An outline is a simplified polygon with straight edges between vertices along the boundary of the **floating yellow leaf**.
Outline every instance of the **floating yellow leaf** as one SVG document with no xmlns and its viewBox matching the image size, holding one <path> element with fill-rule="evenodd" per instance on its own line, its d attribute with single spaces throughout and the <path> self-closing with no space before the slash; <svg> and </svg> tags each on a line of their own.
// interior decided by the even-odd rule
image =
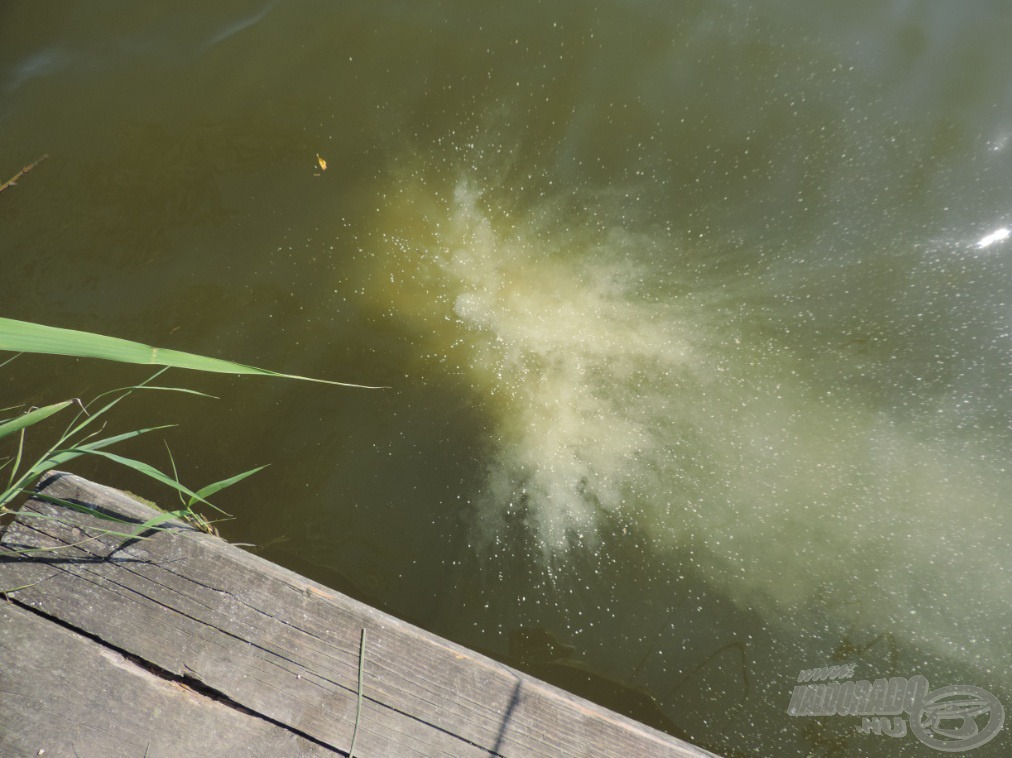
<svg viewBox="0 0 1012 758">
<path fill-rule="evenodd" d="M 327 168 L 327 162 L 317 153 L 317 161 L 321 171 L 325 171 Z"/>
</svg>

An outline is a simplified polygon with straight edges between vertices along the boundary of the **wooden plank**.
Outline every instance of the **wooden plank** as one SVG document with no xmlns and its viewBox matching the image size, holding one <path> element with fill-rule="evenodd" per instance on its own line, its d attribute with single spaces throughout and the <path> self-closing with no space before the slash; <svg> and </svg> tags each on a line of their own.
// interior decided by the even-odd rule
<svg viewBox="0 0 1012 758">
<path fill-rule="evenodd" d="M 3 546 L 62 549 L 0 564 L 0 586 L 23 587 L 11 597 L 173 674 L 190 677 L 244 707 L 337 750 L 348 751 L 354 724 L 361 629 L 367 629 L 363 709 L 356 752 L 362 755 L 547 756 L 657 755 L 683 758 L 710 754 L 576 697 L 346 597 L 217 539 L 175 523 L 173 530 L 125 544 L 96 532 L 106 523 L 33 498 L 3 536 Z M 67 474 L 54 474 L 42 484 L 43 495 L 95 505 L 121 518 L 144 522 L 154 512 L 119 492 Z"/>
<path fill-rule="evenodd" d="M 107 647 L 19 606 L 0 602 L 0 756 L 103 756 L 110 758 L 189 756 L 311 757 L 336 755 L 333 751 L 305 739 L 284 728 L 210 698 L 180 684 L 163 679 Z"/>
</svg>

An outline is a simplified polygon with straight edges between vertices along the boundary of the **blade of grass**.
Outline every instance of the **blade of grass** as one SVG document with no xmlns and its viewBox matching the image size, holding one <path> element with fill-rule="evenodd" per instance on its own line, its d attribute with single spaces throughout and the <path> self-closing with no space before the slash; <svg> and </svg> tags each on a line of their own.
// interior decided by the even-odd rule
<svg viewBox="0 0 1012 758">
<path fill-rule="evenodd" d="M 116 435 L 93 442 L 58 451 L 41 460 L 33 470 L 39 470 L 38 473 L 43 473 L 42 469 L 49 469 L 88 453 L 97 454 L 105 447 L 154 431 L 174 427 L 175 425 L 169 424 L 137 430 Z"/>
<path fill-rule="evenodd" d="M 178 471 L 168 442 L 163 439 L 163 445 L 165 446 L 169 460 L 172 473 L 172 477 L 174 480 L 179 481 Z M 188 507 L 186 502 L 183 497 L 182 494 L 177 491 L 177 495 L 181 503 L 186 507 Z M 192 506 L 192 500 L 189 505 Z"/>
<path fill-rule="evenodd" d="M 88 425 L 93 423 L 117 404 L 130 395 L 135 388 L 128 387 L 104 392 L 96 396 L 89 405 L 93 404 L 104 397 L 118 393 L 120 394 L 97 411 L 89 413 L 86 406 L 81 406 L 81 413 L 77 414 L 62 436 L 58 446 L 79 432 Z M 140 383 L 137 387 L 146 386 L 169 369 L 163 368 L 155 372 L 152 376 Z M 86 418 L 78 423 L 82 415 Z"/>
<path fill-rule="evenodd" d="M 262 470 L 268 466 L 264 465 L 255 468 L 205 486 L 195 493 L 202 498 L 209 497 L 217 492 L 229 487 Z M 189 504 L 191 506 L 195 503 L 191 500 Z"/>
<path fill-rule="evenodd" d="M 135 522 L 113 516 L 90 506 L 40 493 L 26 492 L 40 500 L 101 519 L 125 525 L 134 525 Z M 185 522 L 193 513 L 189 508 L 173 511 L 160 513 L 156 516 L 136 526 L 131 533 L 108 530 L 99 530 L 106 534 L 130 538 L 135 537 L 146 531 L 159 527 L 162 523 L 174 519 Z M 61 517 L 30 511 L 21 511 L 21 515 L 46 520 L 62 521 Z"/>
<path fill-rule="evenodd" d="M 120 362 L 147 365 L 158 365 L 217 373 L 255 375 L 302 380 L 339 386 L 373 389 L 379 389 L 374 387 L 280 373 L 219 359 L 178 351 L 153 347 L 140 343 L 93 333 L 47 326 L 0 317 L 0 350 L 105 359 Z"/>
<path fill-rule="evenodd" d="M 137 536 L 148 530 L 156 528 L 164 522 L 175 519 L 182 521 L 186 519 L 190 514 L 190 510 L 178 510 L 180 511 L 165 512 L 139 525 L 134 531 L 133 536 Z"/>
<path fill-rule="evenodd" d="M 83 527 L 98 533 L 77 542 L 43 548 L 23 548 L 15 549 L 0 545 L 0 555 L 5 550 L 20 554 L 40 552 L 51 552 L 77 546 L 98 539 L 103 536 L 115 537 L 121 540 L 142 539 L 149 539 L 141 534 L 143 530 L 132 532 L 122 532 L 110 529 L 105 529 L 95 526 Z M 64 517 L 23 511 L 19 513 L 19 518 L 26 517 L 31 517 L 41 521 L 49 521 L 63 524 L 67 523 Z M 153 527 L 157 531 L 166 531 L 162 528 Z M 96 517 L 102 514 L 95 513 Z"/>
<path fill-rule="evenodd" d="M 180 492 L 190 497 L 192 501 L 199 501 L 225 515 L 230 515 L 225 512 L 204 498 L 149 464 L 102 450 L 95 449 L 81 451 L 81 455 L 86 452 L 103 457 L 132 469 Z"/>
<path fill-rule="evenodd" d="M 120 518 L 103 512 L 93 507 L 85 505 L 69 500 L 49 495 L 43 492 L 34 492 L 30 490 L 25 490 L 25 494 L 29 494 L 36 499 L 82 513 L 92 515 L 98 518 L 126 525 L 133 525 L 135 522 Z M 55 518 L 46 514 L 42 514 L 29 511 L 22 511 L 22 515 L 44 518 Z"/>
<path fill-rule="evenodd" d="M 135 527 L 132 532 L 123 532 L 102 529 L 98 527 L 88 527 L 98 529 L 101 533 L 119 537 L 132 538 L 137 536 L 148 530 L 158 528 L 162 523 L 175 519 L 183 521 L 192 513 L 187 509 L 160 513 L 156 516 L 140 524 L 113 516 L 90 506 L 40 493 L 33 493 L 37 499 L 104 520 Z M 30 511 L 21 511 L 21 516 L 61 522 L 62 517 Z"/>
<path fill-rule="evenodd" d="M 19 436 L 17 448 L 15 456 L 12 461 L 12 466 L 7 484 L 7 491 L 12 487 L 22 460 L 24 445 L 25 432 L 23 428 Z"/>
<path fill-rule="evenodd" d="M 24 433 L 26 428 L 42 421 L 57 413 L 77 401 L 69 400 L 29 411 L 17 418 L 0 425 L 0 439 L 13 433 L 20 432 L 17 450 L 5 490 L 0 495 L 0 504 L 7 502 L 10 498 L 8 494 L 10 489 L 14 486 L 14 481 L 21 463 L 24 447 Z"/>
<path fill-rule="evenodd" d="M 90 443 L 82 444 L 70 449 L 60 449 L 56 446 L 51 447 L 9 487 L 6 491 L 0 492 L 0 508 L 19 495 L 27 483 L 50 469 L 86 454 L 95 452 L 109 446 L 150 432 L 172 427 L 174 425 L 163 425 L 129 432 L 102 439 Z M 60 444 L 67 439 L 65 435 L 61 440 Z"/>
<path fill-rule="evenodd" d="M 361 712 L 363 693 L 364 663 L 365 657 L 366 635 L 366 628 L 361 629 L 360 651 L 358 673 L 358 681 L 356 713 L 351 744 L 349 751 L 348 758 L 354 758 L 354 754 L 361 717 Z"/>
<path fill-rule="evenodd" d="M 176 491 L 179 498 L 185 509 L 186 521 L 204 532 L 218 536 L 217 532 L 212 523 L 206 519 L 200 514 L 193 510 L 193 506 L 197 501 L 192 498 L 187 502 L 183 497 L 182 492 Z M 206 497 L 227 486 L 232 482 L 228 480 L 206 486 L 195 493 L 201 497 Z M 163 440 L 169 460 L 172 472 L 172 479 L 178 482 L 180 479 L 171 449 L 167 442 Z M 253 470 L 231 478 L 232 481 L 239 481 L 257 470 Z"/>
<path fill-rule="evenodd" d="M 12 420 L 0 425 L 0 439 L 11 434 L 42 421 L 57 413 L 72 404 L 73 400 L 68 400 L 46 406 L 32 410 Z"/>
<path fill-rule="evenodd" d="M 33 587 L 41 583 L 52 576 L 49 576 L 32 583 L 12 588 L 4 589 L 0 589 L 0 598 L 10 601 L 9 595 L 19 591 Z M 20 554 L 19 551 L 8 551 L 5 552 L 12 552 L 16 554 Z M 6 550 L 4 548 L 0 548 L 0 552 Z"/>
<path fill-rule="evenodd" d="M 162 523 L 174 519 L 184 521 L 190 514 L 189 509 L 160 513 L 156 516 L 138 525 L 131 521 L 113 516 L 90 506 L 40 493 L 33 493 L 37 499 L 101 519 L 129 526 L 136 526 L 131 533 L 108 530 L 95 527 L 104 534 L 130 538 L 135 537 L 146 531 L 159 527 Z M 20 515 L 38 518 L 44 520 L 62 521 L 61 517 L 30 511 L 22 511 Z"/>
<path fill-rule="evenodd" d="M 173 392 L 193 395 L 206 398 L 218 400 L 220 397 L 188 388 L 165 386 L 141 385 L 136 386 L 124 388 L 124 389 L 149 390 Z"/>
</svg>

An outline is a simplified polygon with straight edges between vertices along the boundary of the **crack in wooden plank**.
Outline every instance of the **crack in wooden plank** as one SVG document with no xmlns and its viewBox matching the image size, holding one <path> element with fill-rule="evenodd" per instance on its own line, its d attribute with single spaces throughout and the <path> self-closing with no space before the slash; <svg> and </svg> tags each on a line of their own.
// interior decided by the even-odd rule
<svg viewBox="0 0 1012 758">
<path fill-rule="evenodd" d="M 183 612 L 133 587 L 127 586 L 113 577 L 96 572 L 92 567 L 93 562 L 70 559 L 62 559 L 53 562 L 59 573 L 63 573 L 73 578 L 84 581 L 104 592 L 109 592 L 108 585 L 124 590 L 170 613 L 197 623 L 202 628 L 208 628 L 237 641 L 245 643 L 298 667 L 300 671 L 311 672 L 295 661 L 220 628 L 214 625 Z M 390 711 L 491 755 L 501 755 L 496 751 L 492 751 L 487 747 L 437 724 L 431 719 L 409 713 L 393 705 L 374 695 L 370 695 L 364 698 L 377 706 Z M 132 565 L 150 565 L 141 560 L 124 561 L 120 558 L 109 561 L 100 561 L 107 566 L 112 565 L 159 587 L 165 587 L 152 579 L 133 570 Z M 275 690 L 296 701 L 314 707 L 321 707 L 316 704 L 303 700 L 290 691 L 277 688 L 269 681 L 254 677 L 261 684 Z M 438 714 L 445 693 L 441 690 L 435 691 L 425 686 L 431 699 L 424 699 Z M 497 720 L 501 713 L 482 703 L 474 703 L 488 712 L 489 716 Z M 373 665 L 378 666 L 383 672 L 397 676 L 396 670 L 374 660 Z M 543 734 L 538 735 L 531 733 L 527 737 L 543 744 L 551 744 L 553 740 L 546 741 Z M 275 666 L 288 673 L 296 673 L 270 659 L 260 659 L 266 664 Z M 318 676 L 321 680 L 352 693 L 352 690 L 326 677 Z M 218 692 L 198 677 L 184 676 L 185 680 L 198 682 L 212 691 Z M 103 639 L 102 643 L 111 649 L 121 650 L 116 646 Z M 564 751 L 564 743 L 558 743 L 555 747 Z M 68 628 L 72 628 L 82 633 L 87 634 L 68 623 Z M 230 702 L 234 703 L 241 708 L 245 707 L 230 698 Z M 424 684 L 430 684 L 422 678 L 418 681 Z M 170 677 L 179 675 L 166 672 Z M 125 592 L 121 597 L 129 597 Z"/>
<path fill-rule="evenodd" d="M 247 601 L 240 596 L 230 591 L 204 583 L 193 577 L 164 568 L 163 564 L 150 563 L 153 567 L 162 568 L 168 573 L 181 579 L 230 598 L 240 605 L 266 618 L 281 624 L 330 646 L 332 642 L 298 625 L 280 617 L 275 614 L 268 613 Z M 216 610 L 194 598 L 189 598 L 195 602 L 202 605 L 210 610 Z M 291 585 L 285 585 L 297 593 L 299 589 Z M 334 656 L 329 656 L 335 660 L 340 660 Z"/>
<path fill-rule="evenodd" d="M 168 563 L 154 561 L 151 553 L 143 549 L 142 543 L 136 541 L 124 550 L 123 545 L 116 545 L 114 552 L 127 552 L 129 559 L 113 558 L 111 554 L 102 554 L 93 549 L 84 548 L 65 543 L 61 547 L 76 547 L 92 559 L 86 562 L 105 562 L 129 571 L 143 580 L 177 593 L 193 603 L 217 614 L 219 610 L 194 596 L 185 594 L 131 568 L 130 563 L 135 563 L 163 571 L 175 577 L 231 599 L 243 607 L 267 619 L 274 621 L 314 639 L 329 647 L 333 646 L 333 640 L 328 640 L 296 624 L 264 611 L 232 592 L 200 581 L 194 577 L 170 569 Z M 63 542 L 62 538 L 32 524 L 22 522 L 23 527 L 56 541 Z M 78 561 L 85 563 L 81 559 L 63 558 L 52 560 L 53 564 L 60 560 L 68 562 Z M 319 652 L 335 661 L 341 661 L 338 657 L 330 655 L 324 649 Z M 100 539 L 103 535 L 92 538 L 97 540 L 97 546 L 108 547 Z M 296 665 L 301 665 L 295 661 L 277 653 L 274 654 Z M 337 686 L 343 686 L 324 677 L 320 678 Z M 292 585 L 285 586 L 293 591 L 298 592 L 298 588 Z M 135 551 L 147 555 L 130 555 Z M 200 620 L 186 614 L 182 614 L 199 622 Z M 272 653 L 266 648 L 260 647 L 264 652 Z M 181 563 L 183 559 L 178 559 L 175 563 Z M 229 633 L 219 628 L 224 633 Z"/>
<path fill-rule="evenodd" d="M 211 682 L 245 704 L 335 744 L 343 744 L 346 718 L 334 719 L 351 690 L 351 658 L 346 619 L 354 619 L 354 628 L 376 628 L 383 643 L 371 653 L 365 701 L 369 706 L 363 728 L 388 749 L 398 747 L 398 754 L 505 755 L 520 747 L 526 754 L 573 755 L 588 742 L 606 750 L 644 747 L 643 741 L 689 754 L 642 727 L 622 720 L 532 679 L 521 704 L 515 697 L 513 671 L 340 595 L 323 590 L 287 570 L 202 535 L 173 533 L 116 547 L 108 537 L 87 544 L 85 551 L 65 546 L 54 586 L 65 598 L 50 605 L 46 594 L 31 589 L 18 595 L 56 613 L 64 601 L 68 618 L 182 674 Z M 141 507 L 116 492 L 66 474 L 50 482 L 56 490 L 103 505 L 111 512 L 137 516 Z M 90 535 L 96 522 L 76 517 L 16 535 L 28 541 L 74 543 L 83 526 Z M 23 585 L 47 572 L 28 567 L 13 572 Z M 108 623 L 94 612 L 110 610 L 117 621 Z M 308 705 L 297 693 L 309 696 L 314 702 Z M 31 508 L 49 509 L 36 500 Z"/>
<path fill-rule="evenodd" d="M 274 620 L 328 645 L 333 644 L 316 635 L 287 623 L 272 614 L 265 613 L 239 598 L 235 594 L 198 582 L 187 576 L 163 568 L 163 564 L 156 563 L 142 556 L 132 557 L 126 560 L 122 558 L 110 558 L 83 548 L 77 548 L 92 558 L 85 560 L 79 557 L 44 558 L 32 557 L 32 562 L 50 565 L 72 576 L 87 580 L 96 587 L 101 587 L 101 583 L 85 576 L 86 572 L 119 588 L 142 597 L 156 605 L 207 628 L 213 629 L 228 637 L 256 648 L 269 655 L 284 661 L 302 671 L 314 674 L 317 679 L 353 693 L 354 689 L 324 676 L 315 673 L 304 664 L 280 653 L 169 605 L 133 587 L 127 585 L 106 574 L 91 571 L 87 567 L 89 563 L 112 565 L 158 587 L 182 595 L 179 591 L 132 568 L 131 563 L 163 570 L 167 573 L 192 582 L 209 590 L 231 597 L 246 608 L 253 610 L 265 618 Z M 22 522 L 22 527 L 60 542 L 61 538 L 35 526 Z M 191 602 L 216 614 L 221 613 L 217 609 L 191 596 L 183 595 Z M 78 572 L 60 565 L 64 563 L 79 566 Z M 319 651 L 335 661 L 340 661 L 338 657 L 329 655 L 324 651 Z M 290 671 L 284 667 L 269 661 L 283 670 Z"/>
<path fill-rule="evenodd" d="M 172 591 L 172 589 L 133 569 L 134 565 L 161 567 L 140 557 L 107 559 L 91 553 L 93 560 L 83 560 L 79 558 L 31 559 L 35 562 L 45 562 L 58 569 L 56 576 L 61 573 L 86 582 L 105 592 L 110 590 L 102 585 L 111 585 L 127 593 L 140 597 L 153 605 L 235 640 L 249 645 L 296 667 L 297 671 L 293 671 L 268 658 L 260 658 L 266 664 L 276 666 L 290 674 L 294 673 L 311 684 L 315 684 L 308 675 L 355 695 L 354 690 L 316 672 L 294 660 L 163 602 L 136 588 L 126 585 L 112 576 L 94 571 L 91 566 L 99 563 L 120 569 L 156 586 Z M 334 751 L 334 747 L 286 724 L 249 708 L 208 684 L 198 676 L 175 674 L 140 657 L 128 652 L 97 635 L 89 633 L 42 610 L 15 600 L 18 605 L 29 609 L 120 654 L 163 679 L 182 683 L 224 699 L 228 706 L 283 727 Z M 374 695 L 364 695 L 364 700 L 486 753 L 497 756 L 501 754 L 426 719 L 409 713 Z M 278 688 L 269 681 L 254 677 L 261 684 L 282 693 L 300 703 L 327 711 L 318 704 L 300 698 L 290 691 Z M 438 712 L 440 692 L 429 691 L 433 699 L 430 703 Z M 54 539 L 60 539 L 41 530 L 31 529 Z M 218 612 L 213 608 L 190 598 L 200 606 Z M 195 674 L 200 673 L 183 663 L 184 667 Z M 328 642 L 316 635 L 308 635 L 322 642 Z M 265 617 L 277 620 L 274 615 L 260 613 Z M 395 671 L 381 665 L 382 669 L 390 673 Z M 204 586 L 208 589 L 217 591 L 214 587 Z M 234 597 L 234 593 L 221 593 Z"/>
<path fill-rule="evenodd" d="M 91 572 L 85 567 L 79 572 L 74 572 L 67 569 L 63 569 L 68 574 L 88 581 L 99 588 L 103 584 L 84 576 L 84 572 L 88 572 L 107 583 L 146 600 L 152 604 L 182 618 L 188 619 L 196 624 L 200 628 L 211 629 L 224 636 L 257 649 L 272 657 L 293 665 L 297 670 L 290 669 L 269 658 L 260 659 L 266 663 L 274 666 L 288 673 L 300 674 L 301 672 L 314 673 L 303 664 L 267 647 L 172 606 L 134 587 L 127 585 L 108 575 Z M 316 678 L 353 694 L 354 689 L 316 673 Z M 120 566 L 125 570 L 157 586 L 170 589 L 125 566 Z M 205 605 L 210 610 L 216 610 Z"/>
<path fill-rule="evenodd" d="M 127 662 L 155 676 L 164 681 L 181 685 L 198 696 L 214 701 L 245 715 L 262 720 L 339 755 L 346 755 L 346 751 L 336 747 L 278 720 L 250 708 L 234 700 L 224 693 L 193 677 L 175 674 L 156 664 L 115 645 L 66 621 L 13 598 L 12 604 L 34 614 L 71 632 L 90 640 L 103 648 L 119 655 Z"/>
<path fill-rule="evenodd" d="M 63 573 L 82 581 L 86 582 L 103 591 L 109 591 L 101 585 L 110 584 L 132 593 L 147 600 L 155 606 L 169 611 L 179 616 L 201 624 L 203 628 L 213 629 L 226 636 L 249 645 L 290 663 L 297 667 L 299 671 L 293 671 L 268 658 L 259 658 L 264 664 L 274 666 L 288 674 L 293 674 L 329 694 L 333 691 L 322 686 L 312 679 L 317 679 L 354 694 L 353 690 L 323 676 L 315 675 L 311 678 L 312 671 L 292 660 L 279 655 L 251 642 L 175 609 L 139 591 L 102 574 L 97 574 L 84 567 L 77 571 L 72 571 L 64 567 L 58 567 L 57 575 Z M 290 690 L 278 687 L 268 679 L 252 675 L 248 675 L 261 685 L 282 694 L 296 702 L 309 707 L 320 708 L 318 704 L 300 697 Z M 109 648 L 119 649 L 118 647 L 99 635 L 91 635 L 70 624 L 66 624 L 71 628 L 77 629 L 82 633 L 104 641 Z M 23 607 L 31 607 L 37 612 L 51 618 L 44 610 L 19 602 Z M 204 639 L 209 644 L 215 644 L 224 650 L 228 649 L 218 643 Z M 198 673 L 183 661 L 182 666 L 192 672 Z M 197 677 L 189 677 L 209 686 Z M 338 718 L 338 714 L 322 709 Z M 377 705 L 385 705 L 379 701 L 375 701 Z M 147 616 L 154 621 L 159 621 L 153 617 Z M 301 672 L 307 672 L 304 676 Z"/>
</svg>

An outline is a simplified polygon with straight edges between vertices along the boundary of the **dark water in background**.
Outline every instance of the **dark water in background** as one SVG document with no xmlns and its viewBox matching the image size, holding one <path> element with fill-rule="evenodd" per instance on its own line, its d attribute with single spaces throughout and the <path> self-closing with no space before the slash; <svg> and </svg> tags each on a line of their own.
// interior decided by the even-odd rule
<svg viewBox="0 0 1012 758">
<path fill-rule="evenodd" d="M 260 554 L 468 645 L 505 657 L 512 631 L 541 628 L 559 642 L 551 656 L 528 651 L 537 672 L 605 702 L 652 696 L 637 714 L 724 753 L 755 755 L 934 755 L 915 739 L 857 734 L 857 717 L 793 718 L 785 713 L 799 669 L 856 661 L 856 678 L 926 675 L 933 687 L 962 683 L 987 688 L 1012 708 L 1010 633 L 1010 291 L 1012 204 L 1011 6 L 1004 1 L 769 2 L 417 2 L 23 3 L 0 8 L 0 171 L 4 179 L 44 152 L 52 157 L 0 198 L 3 313 L 316 376 L 392 386 L 380 392 L 176 374 L 176 382 L 222 396 L 217 402 L 161 395 L 135 399 L 114 422 L 118 428 L 177 421 L 164 436 L 191 486 L 266 462 L 272 467 L 218 500 L 238 518 L 222 527 L 227 539 L 261 545 Z M 23 357 L 0 375 L 0 405 L 89 395 L 142 378 L 140 369 Z M 166 502 L 168 496 L 120 471 L 86 463 L 77 471 Z M 161 438 L 130 450 L 167 466 Z M 1008 755 L 1008 730 L 971 755 Z"/>
</svg>

